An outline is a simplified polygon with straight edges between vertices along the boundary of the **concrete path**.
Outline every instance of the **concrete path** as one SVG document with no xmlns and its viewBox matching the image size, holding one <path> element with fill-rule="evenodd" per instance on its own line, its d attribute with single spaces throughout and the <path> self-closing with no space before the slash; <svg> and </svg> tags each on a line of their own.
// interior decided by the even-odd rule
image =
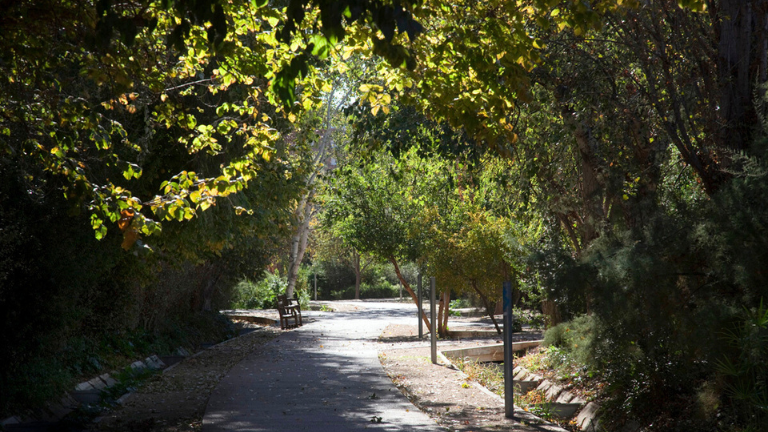
<svg viewBox="0 0 768 432">
<path fill-rule="evenodd" d="M 444 430 L 407 400 L 394 386 L 383 370 L 377 356 L 377 338 L 389 323 L 416 323 L 416 308 L 413 304 L 354 302 L 363 310 L 352 313 L 340 313 L 305 312 L 320 319 L 299 329 L 288 332 L 275 339 L 231 369 L 212 394 L 203 421 L 203 432 L 234 431 L 357 431 L 363 429 L 390 431 L 440 431 Z"/>
</svg>

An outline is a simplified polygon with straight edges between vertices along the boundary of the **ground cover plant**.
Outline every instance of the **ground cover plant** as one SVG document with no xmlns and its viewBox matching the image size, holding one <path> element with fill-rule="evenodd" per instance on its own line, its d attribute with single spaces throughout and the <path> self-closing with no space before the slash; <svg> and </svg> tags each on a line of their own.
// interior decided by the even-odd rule
<svg viewBox="0 0 768 432">
<path fill-rule="evenodd" d="M 454 363 L 459 369 L 467 375 L 468 379 L 477 382 L 502 397 L 504 397 L 504 387 L 503 364 L 489 363 L 481 363 L 468 359 L 457 359 Z"/>
</svg>

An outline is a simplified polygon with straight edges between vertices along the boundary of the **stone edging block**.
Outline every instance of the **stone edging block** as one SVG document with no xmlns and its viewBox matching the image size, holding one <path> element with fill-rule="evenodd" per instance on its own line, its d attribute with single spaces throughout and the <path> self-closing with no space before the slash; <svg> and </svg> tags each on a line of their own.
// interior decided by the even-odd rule
<svg viewBox="0 0 768 432">
<path fill-rule="evenodd" d="M 600 408 L 600 405 L 594 402 L 590 402 L 584 407 L 577 417 L 576 421 L 576 425 L 583 431 L 590 431 L 597 430 L 597 415 Z"/>
</svg>

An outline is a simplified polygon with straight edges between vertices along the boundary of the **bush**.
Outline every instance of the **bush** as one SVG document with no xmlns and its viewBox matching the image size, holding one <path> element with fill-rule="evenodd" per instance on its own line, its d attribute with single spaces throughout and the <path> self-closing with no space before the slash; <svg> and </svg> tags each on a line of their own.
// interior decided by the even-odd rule
<svg viewBox="0 0 768 432">
<path fill-rule="evenodd" d="M 747 423 L 756 430 L 763 430 L 768 424 L 768 368 L 766 361 L 768 357 L 768 308 L 761 299 L 759 306 L 753 310 L 745 309 L 739 317 L 735 326 L 735 330 L 726 332 L 723 336 L 728 348 L 717 362 L 717 369 L 720 374 L 728 378 L 728 384 L 725 389 L 733 404 L 732 408 L 742 418 L 749 419 Z"/>
<path fill-rule="evenodd" d="M 345 291 L 350 285 L 354 285 L 355 279 L 355 275 L 351 268 L 340 263 L 331 261 L 320 261 L 315 266 L 318 277 L 318 299 L 329 299 L 354 298 L 354 293 L 349 297 L 339 294 L 340 291 Z"/>
<path fill-rule="evenodd" d="M 279 273 L 273 274 L 265 270 L 264 276 L 261 280 L 255 283 L 246 278 L 240 281 L 235 287 L 235 299 L 231 307 L 238 309 L 273 309 L 277 307 L 277 296 L 285 293 L 287 286 L 287 282 L 284 278 L 280 277 Z"/>
<path fill-rule="evenodd" d="M 375 284 L 361 283 L 360 290 L 360 298 L 365 299 L 395 298 L 399 296 L 399 285 L 392 285 L 382 279 L 379 283 Z M 350 286 L 345 289 L 333 291 L 331 293 L 331 298 L 335 300 L 348 299 L 354 299 L 355 293 L 355 286 Z"/>
<path fill-rule="evenodd" d="M 454 309 L 469 308 L 474 307 L 471 301 L 467 298 L 458 298 L 460 299 L 455 299 L 450 301 L 450 309 Z"/>
<path fill-rule="evenodd" d="M 551 347 L 558 347 L 564 350 L 576 361 L 582 364 L 589 364 L 593 347 L 595 342 L 595 333 L 596 322 L 594 316 L 583 315 L 569 322 L 562 323 L 552 327 L 545 332 L 544 337 L 544 345 Z"/>
<path fill-rule="evenodd" d="M 310 294 L 309 290 L 301 289 L 296 289 L 295 294 L 296 298 L 302 310 L 308 310 L 309 306 L 310 298 Z"/>
<path fill-rule="evenodd" d="M 610 383 L 605 392 L 604 410 L 615 420 L 609 427 L 632 418 L 661 430 L 697 430 L 686 423 L 701 411 L 714 412 L 721 418 L 736 418 L 731 423 L 745 428 L 753 424 L 754 412 L 767 404 L 757 398 L 742 398 L 739 394 L 761 394 L 758 387 L 735 392 L 726 388 L 738 370 L 716 366 L 723 360 L 724 344 L 740 338 L 724 337 L 731 332 L 740 332 L 741 310 L 760 310 L 760 298 L 768 298 L 768 273 L 764 270 L 768 257 L 768 204 L 768 158 L 756 158 L 741 162 L 735 155 L 731 180 L 708 199 L 664 197 L 665 203 L 651 203 L 642 221 L 630 227 L 619 225 L 605 226 L 598 237 L 577 257 L 562 242 L 562 233 L 551 236 L 551 243 L 534 255 L 531 264 L 549 298 L 558 302 L 565 317 L 572 317 L 590 310 L 594 320 L 587 354 L 581 353 L 604 382 Z M 743 368 L 751 367 L 746 354 L 757 351 L 759 344 L 751 343 L 749 351 L 731 350 L 731 361 Z M 566 324 L 548 334 L 548 342 L 565 346 L 570 342 Z M 751 379 L 766 386 L 764 377 Z M 706 399 L 706 405 L 717 409 L 699 409 Z"/>
<path fill-rule="evenodd" d="M 361 298 L 393 298 L 399 296 L 399 286 L 390 284 L 384 281 L 380 281 L 379 283 L 375 284 L 362 283 L 360 289 Z M 354 292 L 354 286 L 353 288 L 353 294 Z"/>
</svg>

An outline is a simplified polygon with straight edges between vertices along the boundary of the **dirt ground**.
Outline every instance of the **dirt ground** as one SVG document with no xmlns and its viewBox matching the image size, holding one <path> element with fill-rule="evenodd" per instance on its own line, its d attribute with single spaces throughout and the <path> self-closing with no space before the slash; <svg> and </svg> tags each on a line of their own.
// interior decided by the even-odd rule
<svg viewBox="0 0 768 432">
<path fill-rule="evenodd" d="M 380 359 L 385 370 L 398 388 L 418 407 L 441 425 L 452 431 L 475 431 L 479 432 L 502 431 L 537 431 L 544 430 L 533 417 L 528 417 L 521 423 L 510 421 L 504 417 L 504 402 L 500 397 L 483 388 L 479 384 L 468 381 L 465 374 L 447 366 L 440 359 L 437 366 L 431 363 L 429 347 L 418 341 L 416 326 L 390 325 L 385 329 L 380 338 L 382 346 L 380 350 Z M 451 346 L 464 348 L 501 342 L 495 338 L 478 338 L 451 342 L 439 341 L 438 349 L 447 348 Z M 520 340 L 537 338 L 539 333 L 527 334 L 516 335 Z"/>
<path fill-rule="evenodd" d="M 280 329 L 272 327 L 261 327 L 248 323 L 239 323 L 240 327 L 254 329 L 251 332 L 204 350 L 159 374 L 154 376 L 135 392 L 124 397 L 122 406 L 99 419 L 94 428 L 102 431 L 153 432 L 167 432 L 200 431 L 202 426 L 202 419 L 210 394 L 221 379 L 232 367 L 260 346 L 279 335 Z"/>
</svg>

